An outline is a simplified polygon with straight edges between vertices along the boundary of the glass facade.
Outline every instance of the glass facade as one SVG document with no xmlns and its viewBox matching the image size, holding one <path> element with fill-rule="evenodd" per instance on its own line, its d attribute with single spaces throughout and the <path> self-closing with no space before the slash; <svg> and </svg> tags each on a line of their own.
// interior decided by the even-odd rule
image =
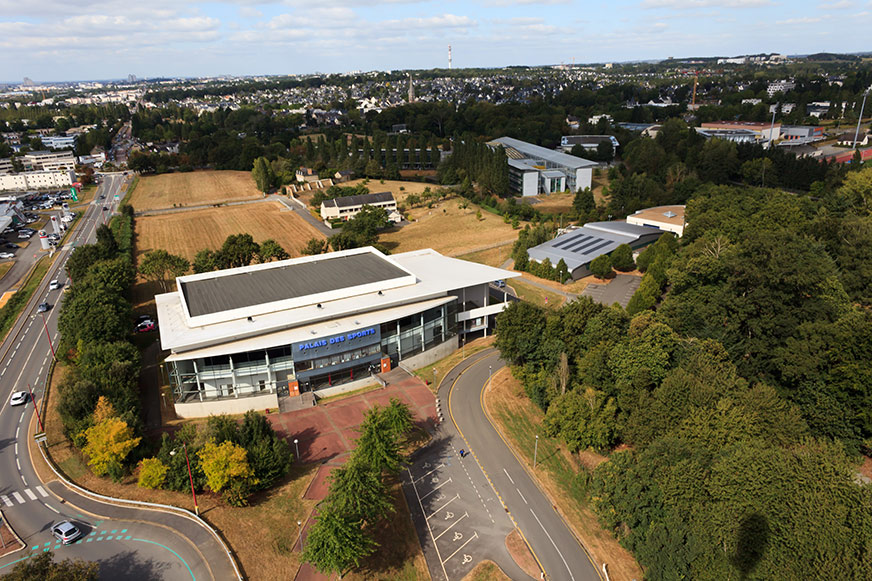
<svg viewBox="0 0 872 581">
<path fill-rule="evenodd" d="M 457 306 L 454 302 L 399 319 L 386 322 L 376 327 L 380 334 L 380 340 L 373 332 L 373 343 L 366 345 L 349 345 L 347 350 L 334 349 L 328 354 L 295 360 L 293 345 L 278 346 L 268 349 L 195 359 L 168 362 L 167 367 L 176 402 L 200 401 L 274 393 L 288 395 L 290 382 L 298 381 L 300 391 L 317 390 L 358 380 L 378 371 L 382 357 L 391 357 L 392 367 L 400 360 L 423 352 L 456 335 Z"/>
</svg>

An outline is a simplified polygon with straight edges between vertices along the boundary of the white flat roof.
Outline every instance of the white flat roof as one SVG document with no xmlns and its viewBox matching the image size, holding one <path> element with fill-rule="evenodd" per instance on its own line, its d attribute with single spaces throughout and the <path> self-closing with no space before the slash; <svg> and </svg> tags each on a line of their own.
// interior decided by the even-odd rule
<svg viewBox="0 0 872 581">
<path fill-rule="evenodd" d="M 382 285 L 374 283 L 319 294 L 319 301 L 292 299 L 232 311 L 233 317 L 187 317 L 180 291 L 155 296 L 162 348 L 178 353 L 228 343 L 234 343 L 250 338 L 295 328 L 323 324 L 350 317 L 359 317 L 365 313 L 376 312 L 448 296 L 449 292 L 502 279 L 517 277 L 518 273 L 458 259 L 446 257 L 430 249 L 426 249 L 389 256 L 390 260 L 412 278 L 412 283 L 398 285 L 390 279 Z M 329 260 L 330 253 L 322 256 Z"/>
</svg>

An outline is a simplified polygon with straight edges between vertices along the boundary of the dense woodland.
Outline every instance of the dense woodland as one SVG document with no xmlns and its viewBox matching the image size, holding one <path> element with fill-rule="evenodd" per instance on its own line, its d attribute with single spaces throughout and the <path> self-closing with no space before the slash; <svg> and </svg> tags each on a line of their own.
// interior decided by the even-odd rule
<svg viewBox="0 0 872 581">
<path fill-rule="evenodd" d="M 609 461 L 578 477 L 586 486 L 590 505 L 645 569 L 646 579 L 867 579 L 872 577 L 872 486 L 858 483 L 856 472 L 872 441 L 872 375 L 867 366 L 872 357 L 872 297 L 869 292 L 872 269 L 872 168 L 850 174 L 843 186 L 820 198 L 758 188 L 708 185 L 695 192 L 687 204 L 688 228 L 679 245 L 665 242 L 639 260 L 668 279 L 667 291 L 656 311 L 644 310 L 633 317 L 619 307 L 605 307 L 583 299 L 551 312 L 526 303 L 515 304 L 497 319 L 497 344 L 531 399 L 545 411 L 544 434 L 562 440 L 572 451 L 591 448 L 607 455 Z"/>
</svg>

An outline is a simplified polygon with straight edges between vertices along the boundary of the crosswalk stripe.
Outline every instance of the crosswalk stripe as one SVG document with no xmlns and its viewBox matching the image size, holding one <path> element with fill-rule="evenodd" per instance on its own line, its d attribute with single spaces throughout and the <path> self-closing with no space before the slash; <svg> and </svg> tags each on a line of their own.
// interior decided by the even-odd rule
<svg viewBox="0 0 872 581">
<path fill-rule="evenodd" d="M 8 506 L 13 506 L 13 504 L 9 499 L 7 496 L 3 495 L 1 497 L 0 495 L 0 500 L 1 500 Z"/>
<path fill-rule="evenodd" d="M 17 492 L 13 492 L 12 495 L 15 499 L 17 501 L 22 504 L 26 502 L 24 498 Z"/>
<path fill-rule="evenodd" d="M 40 486 L 36 486 L 36 490 L 38 491 L 40 495 L 44 497 L 48 497 L 49 496 L 47 492 Z"/>
<path fill-rule="evenodd" d="M 24 491 L 27 496 L 32 500 L 36 500 L 37 498 L 37 496 L 29 489 L 25 489 Z"/>
</svg>

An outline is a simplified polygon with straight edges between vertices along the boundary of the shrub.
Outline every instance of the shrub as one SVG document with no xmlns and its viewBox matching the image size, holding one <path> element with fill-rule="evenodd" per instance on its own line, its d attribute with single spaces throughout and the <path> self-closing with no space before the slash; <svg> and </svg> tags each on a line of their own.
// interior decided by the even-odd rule
<svg viewBox="0 0 872 581">
<path fill-rule="evenodd" d="M 604 279 L 608 277 L 612 274 L 612 262 L 610 256 L 604 253 L 592 261 L 589 266 L 590 272 L 599 278 Z"/>
<path fill-rule="evenodd" d="M 149 458 L 141 461 L 138 482 L 138 486 L 144 488 L 153 489 L 160 488 L 165 481 L 168 468 L 159 458 Z"/>
<path fill-rule="evenodd" d="M 634 270 L 636 266 L 633 257 L 631 247 L 627 244 L 621 244 L 612 252 L 611 257 L 612 265 L 615 270 L 626 272 Z"/>
</svg>

